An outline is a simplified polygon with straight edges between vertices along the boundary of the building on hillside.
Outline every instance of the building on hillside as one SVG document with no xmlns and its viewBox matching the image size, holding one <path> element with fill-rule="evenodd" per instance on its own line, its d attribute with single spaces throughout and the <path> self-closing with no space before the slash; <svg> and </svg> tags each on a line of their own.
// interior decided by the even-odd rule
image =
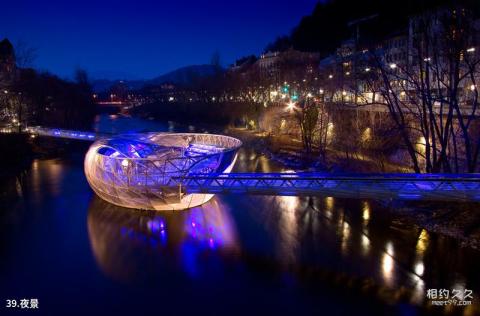
<svg viewBox="0 0 480 316">
<path fill-rule="evenodd" d="M 432 80 L 438 80 L 434 73 L 442 73 L 450 71 L 448 58 L 452 58 L 451 52 L 453 48 L 460 54 L 461 66 L 460 72 L 467 72 L 468 64 L 476 66 L 480 58 L 480 19 L 474 19 L 466 9 L 459 7 L 452 9 L 443 8 L 423 13 L 409 18 L 408 25 L 376 42 L 370 42 L 368 46 L 362 45 L 362 41 L 354 37 L 342 42 L 341 46 L 332 54 L 322 59 L 319 63 L 319 72 L 324 84 L 324 90 L 330 90 L 325 97 L 328 101 L 340 101 L 344 103 L 373 103 L 383 101 L 382 97 L 374 91 L 366 84 L 367 73 L 379 67 L 387 69 L 392 73 L 391 90 L 399 90 L 400 97 L 406 99 L 410 92 L 416 89 L 414 84 L 409 84 L 407 79 L 419 81 L 419 76 L 433 76 Z M 471 82 L 480 82 L 480 72 L 476 71 L 473 79 L 463 80 L 459 85 L 465 94 L 470 94 L 472 98 L 478 90 L 478 85 Z M 446 86 L 434 93 L 445 95 Z"/>
</svg>

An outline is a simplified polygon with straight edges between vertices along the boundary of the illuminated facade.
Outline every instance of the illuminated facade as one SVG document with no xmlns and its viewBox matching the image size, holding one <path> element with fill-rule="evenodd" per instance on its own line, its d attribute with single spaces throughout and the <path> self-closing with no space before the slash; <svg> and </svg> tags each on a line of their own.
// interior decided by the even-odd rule
<svg viewBox="0 0 480 316">
<path fill-rule="evenodd" d="M 212 198 L 214 194 L 187 194 L 180 188 L 165 189 L 165 184 L 173 177 L 180 177 L 194 174 L 217 173 L 229 173 L 235 164 L 237 150 L 241 145 L 241 141 L 231 137 L 219 135 L 186 133 L 145 133 L 143 134 L 130 134 L 101 139 L 93 143 L 86 154 L 84 166 L 87 179 L 90 185 L 97 195 L 108 202 L 124 207 L 155 210 L 179 210 L 194 207 L 207 202 Z"/>
</svg>

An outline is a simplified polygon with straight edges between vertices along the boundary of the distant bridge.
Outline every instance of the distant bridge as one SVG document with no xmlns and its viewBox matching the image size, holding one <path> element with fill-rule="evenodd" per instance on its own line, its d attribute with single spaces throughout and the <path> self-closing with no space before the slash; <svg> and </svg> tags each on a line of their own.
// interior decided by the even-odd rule
<svg viewBox="0 0 480 316">
<path fill-rule="evenodd" d="M 108 134 L 95 133 L 91 132 L 79 131 L 68 130 L 56 128 L 50 128 L 35 126 L 37 127 L 30 127 L 26 129 L 26 132 L 41 136 L 46 136 L 59 138 L 72 139 L 91 141 L 95 141 L 96 139 L 106 137 Z"/>
<path fill-rule="evenodd" d="M 293 173 L 239 173 L 217 174 L 192 174 L 184 176 L 173 176 L 164 181 L 159 181 L 157 189 L 165 190 L 165 192 L 194 193 L 229 194 L 290 195 L 319 195 L 346 198 L 366 198 L 386 200 L 394 199 L 405 200 L 458 201 L 480 201 L 480 174 L 410 174 L 406 173 L 386 174 L 365 174 L 361 173 L 353 174 L 337 174 L 313 172 L 295 172 Z M 28 131 L 38 135 L 91 141 L 108 136 L 104 134 L 38 127 L 31 127 Z"/>
</svg>

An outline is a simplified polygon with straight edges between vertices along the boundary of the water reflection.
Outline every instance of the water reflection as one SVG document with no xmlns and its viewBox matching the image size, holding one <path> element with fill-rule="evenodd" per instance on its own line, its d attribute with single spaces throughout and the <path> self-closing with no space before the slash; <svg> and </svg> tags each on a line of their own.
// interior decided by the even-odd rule
<svg viewBox="0 0 480 316">
<path fill-rule="evenodd" d="M 293 196 L 280 196 L 275 198 L 279 209 L 284 210 L 279 215 L 279 220 L 278 222 L 281 241 L 279 241 L 279 250 L 285 263 L 291 263 L 295 262 L 297 258 L 298 242 L 299 237 L 298 232 L 297 211 L 300 204 L 300 200 L 299 197 Z"/>
<path fill-rule="evenodd" d="M 418 256 L 423 256 L 424 253 L 428 245 L 429 238 L 428 233 L 425 229 L 422 229 L 417 241 L 416 248 L 416 252 Z"/>
<path fill-rule="evenodd" d="M 230 209 L 217 200 L 208 203 L 203 206 L 180 212 L 155 212 L 127 209 L 115 206 L 95 197 L 92 201 L 89 209 L 87 222 L 89 238 L 93 253 L 98 265 L 105 274 L 117 280 L 130 281 L 134 282 L 161 277 L 169 267 L 179 265 L 183 267 L 184 272 L 191 277 L 196 277 L 209 269 L 205 262 L 205 257 L 222 255 L 235 256 L 240 250 L 235 226 L 230 216 Z"/>
<path fill-rule="evenodd" d="M 299 296 L 295 309 L 316 302 L 309 311 L 317 312 L 329 305 L 336 308 L 343 303 L 355 302 L 352 313 L 363 313 L 357 302 L 382 308 L 386 305 L 407 302 L 429 308 L 425 295 L 429 288 L 472 289 L 474 298 L 478 297 L 480 276 L 478 266 L 480 259 L 479 252 L 460 247 L 458 242 L 401 221 L 389 214 L 387 207 L 374 201 L 345 200 L 328 197 L 272 197 L 229 195 L 219 196 L 203 207 L 181 212 L 153 212 L 123 209 L 94 198 L 89 206 L 86 222 L 84 199 L 93 195 L 85 180 L 82 163 L 63 160 L 35 160 L 24 176 L 6 183 L 3 192 L 22 200 L 17 206 L 14 198 L 4 203 L 6 216 L 0 218 L 6 241 L 14 246 L 1 252 L 2 261 L 10 263 L 4 271 L 13 275 L 6 287 L 30 285 L 33 278 L 39 284 L 50 284 L 53 273 L 61 280 L 71 280 L 82 293 L 90 293 L 92 288 L 119 288 L 111 279 L 134 284 L 104 294 L 112 301 L 126 300 L 135 302 L 151 294 L 150 281 L 166 289 L 163 294 L 182 293 L 181 302 L 190 302 L 197 298 L 195 306 L 212 297 L 217 298 L 214 305 L 231 303 L 240 297 L 247 302 L 262 302 L 277 308 L 270 313 L 287 313 L 281 304 Z M 240 150 L 235 172 L 282 172 L 282 167 L 249 147 Z M 122 127 L 122 131 L 152 129 L 154 124 L 138 124 L 138 120 L 127 125 L 112 126 L 112 130 Z M 92 280 L 82 281 L 84 274 L 72 274 L 72 266 L 91 273 Z M 478 312 L 476 299 L 473 307 L 453 310 L 458 313 Z M 84 231 L 88 232 L 90 247 L 85 245 Z M 60 293 L 45 289 L 47 295 L 56 296 Z M 119 116 L 113 125 L 127 120 Z M 71 244 L 80 245 L 73 253 Z M 144 292 L 137 282 L 146 284 Z M 173 123 L 164 128 L 177 129 Z M 83 260 L 92 254 L 95 260 Z M 95 276 L 98 267 L 103 273 Z"/>
<path fill-rule="evenodd" d="M 35 200 L 40 202 L 44 199 L 46 194 L 54 196 L 60 196 L 63 190 L 62 185 L 63 178 L 66 171 L 66 167 L 65 162 L 59 159 L 55 159 L 43 160 L 35 159 L 32 163 L 30 174 L 32 181 L 32 187 Z"/>
<path fill-rule="evenodd" d="M 382 273 L 386 284 L 390 286 L 393 285 L 394 279 L 394 269 L 395 263 L 393 257 L 394 259 L 394 252 L 393 245 L 391 242 L 387 242 L 385 252 L 382 257 Z"/>
<path fill-rule="evenodd" d="M 334 201 L 333 197 L 326 197 L 325 200 L 325 214 L 328 219 L 331 219 L 332 217 L 332 213 L 334 205 Z"/>
<path fill-rule="evenodd" d="M 361 241 L 362 254 L 365 256 L 367 256 L 370 248 L 370 241 L 368 237 L 364 234 L 362 234 Z"/>
<path fill-rule="evenodd" d="M 363 225 L 366 226 L 367 226 L 370 218 L 370 207 L 368 201 L 364 201 L 363 204 L 362 211 Z"/>
<path fill-rule="evenodd" d="M 349 244 L 350 230 L 350 225 L 345 221 L 343 221 L 342 228 L 342 232 L 341 237 L 342 241 L 341 246 L 342 253 L 346 254 L 347 252 L 348 254 L 348 250 L 347 248 Z"/>
</svg>

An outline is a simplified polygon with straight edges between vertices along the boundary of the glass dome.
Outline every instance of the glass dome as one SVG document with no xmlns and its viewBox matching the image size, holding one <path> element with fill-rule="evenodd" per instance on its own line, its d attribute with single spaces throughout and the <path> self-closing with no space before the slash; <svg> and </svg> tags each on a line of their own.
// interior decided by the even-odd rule
<svg viewBox="0 0 480 316">
<path fill-rule="evenodd" d="M 84 165 L 87 181 L 98 196 L 111 203 L 124 207 L 155 210 L 175 210 L 191 208 L 205 203 L 212 198 L 213 194 L 189 194 L 182 192 L 177 188 L 165 188 L 170 178 L 202 173 L 229 173 L 235 164 L 237 150 L 242 144 L 240 140 L 228 136 L 208 134 L 186 133 L 145 133 L 123 135 L 98 140 L 91 145 L 86 155 Z"/>
</svg>

